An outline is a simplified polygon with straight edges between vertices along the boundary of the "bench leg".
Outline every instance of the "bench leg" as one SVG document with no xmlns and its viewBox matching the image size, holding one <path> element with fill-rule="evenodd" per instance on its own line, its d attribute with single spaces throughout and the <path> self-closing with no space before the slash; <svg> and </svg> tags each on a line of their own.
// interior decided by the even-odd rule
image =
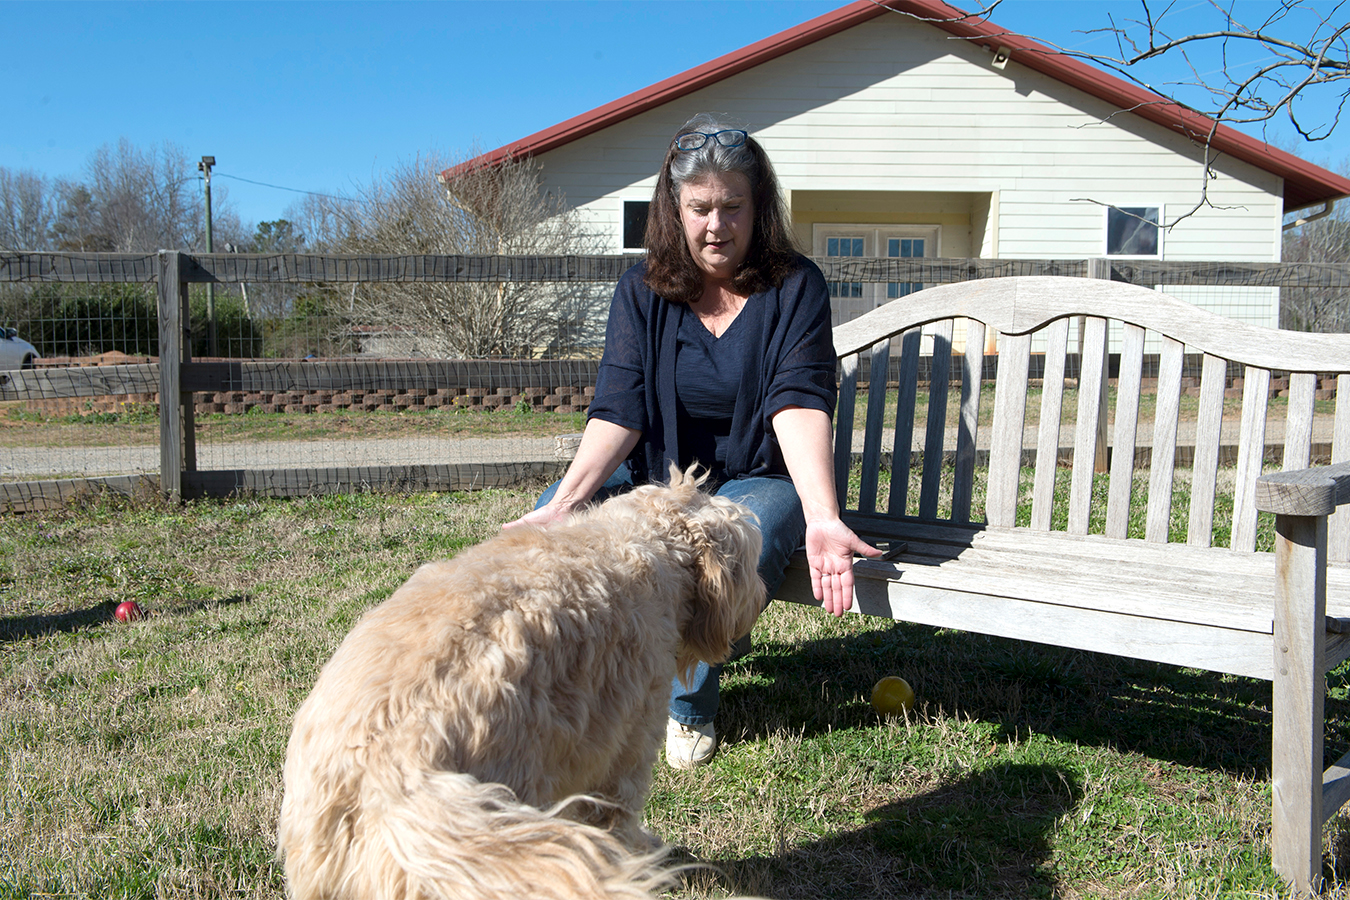
<svg viewBox="0 0 1350 900">
<path fill-rule="evenodd" d="M 1325 679 L 1323 665 L 1325 638 L 1327 517 L 1280 516 L 1276 520 L 1276 591 L 1274 615 L 1274 653 L 1272 775 L 1272 856 L 1275 870 L 1299 893 L 1315 890 L 1321 880 L 1322 862 L 1321 842 Z"/>
</svg>

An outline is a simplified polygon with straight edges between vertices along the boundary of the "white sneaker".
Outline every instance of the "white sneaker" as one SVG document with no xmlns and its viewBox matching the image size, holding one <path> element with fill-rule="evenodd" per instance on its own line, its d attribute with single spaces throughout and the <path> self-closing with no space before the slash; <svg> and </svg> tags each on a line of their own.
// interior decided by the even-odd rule
<svg viewBox="0 0 1350 900">
<path fill-rule="evenodd" d="M 687 726 L 670 717 L 667 725 L 666 746 L 666 761 L 673 768 L 683 770 L 692 769 L 709 761 L 717 750 L 717 739 L 713 724 Z"/>
</svg>

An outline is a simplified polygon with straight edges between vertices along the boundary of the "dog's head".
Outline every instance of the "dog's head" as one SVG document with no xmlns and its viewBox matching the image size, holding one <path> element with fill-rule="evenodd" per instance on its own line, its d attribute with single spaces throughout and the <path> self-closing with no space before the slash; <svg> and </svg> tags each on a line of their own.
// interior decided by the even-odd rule
<svg viewBox="0 0 1350 900">
<path fill-rule="evenodd" d="M 707 475 L 696 476 L 694 466 L 683 472 L 672 464 L 669 484 L 641 486 L 622 498 L 651 522 L 658 533 L 688 555 L 695 585 L 677 617 L 682 644 L 677 652 L 677 671 L 686 682 L 699 659 L 712 664 L 726 660 L 733 641 L 750 631 L 764 604 L 765 587 L 757 572 L 762 540 L 755 516 L 745 507 L 727 499 L 709 495 L 700 489 Z"/>
</svg>

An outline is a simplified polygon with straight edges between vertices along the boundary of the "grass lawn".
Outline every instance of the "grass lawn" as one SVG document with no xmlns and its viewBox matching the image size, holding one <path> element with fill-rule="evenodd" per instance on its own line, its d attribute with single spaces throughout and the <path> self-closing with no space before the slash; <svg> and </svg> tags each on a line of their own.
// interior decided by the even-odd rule
<svg viewBox="0 0 1350 900">
<path fill-rule="evenodd" d="M 718 724 L 726 743 L 711 765 L 689 774 L 658 767 L 648 810 L 650 825 L 679 848 L 676 859 L 715 865 L 690 871 L 672 897 L 720 897 L 732 892 L 778 898 L 1127 898 L 1280 896 L 1269 862 L 1270 686 L 1264 682 L 854 616 L 835 621 L 812 609 L 774 603 L 756 628 L 754 653 L 727 668 Z M 59 511 L 0 518 L 0 899 L 49 896 L 115 898 L 284 897 L 273 839 L 289 720 L 331 652 L 363 611 L 387 597 L 421 561 L 453 554 L 527 508 L 536 490 L 456 495 L 358 495 L 284 501 L 242 499 L 171 506 L 98 497 Z M 888 673 L 913 683 L 919 700 L 909 719 L 879 719 L 866 702 L 873 683 Z M 1330 678 L 1328 754 L 1336 758 L 1350 746 L 1350 676 L 1344 668 Z M 1350 897 L 1350 820 L 1336 819 L 1326 832 L 1333 897 Z M 112 620 L 114 605 L 138 599 L 151 615 L 125 626 Z"/>
</svg>

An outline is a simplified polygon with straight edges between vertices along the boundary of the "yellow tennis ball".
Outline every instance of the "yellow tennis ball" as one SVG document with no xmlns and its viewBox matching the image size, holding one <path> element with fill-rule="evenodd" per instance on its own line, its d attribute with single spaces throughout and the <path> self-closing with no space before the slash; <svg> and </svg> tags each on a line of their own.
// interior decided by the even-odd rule
<svg viewBox="0 0 1350 900">
<path fill-rule="evenodd" d="M 886 676 L 875 684 L 871 697 L 871 705 L 879 715 L 900 715 L 912 709 L 915 699 L 915 694 L 911 686 L 903 679 L 896 676 Z"/>
</svg>

